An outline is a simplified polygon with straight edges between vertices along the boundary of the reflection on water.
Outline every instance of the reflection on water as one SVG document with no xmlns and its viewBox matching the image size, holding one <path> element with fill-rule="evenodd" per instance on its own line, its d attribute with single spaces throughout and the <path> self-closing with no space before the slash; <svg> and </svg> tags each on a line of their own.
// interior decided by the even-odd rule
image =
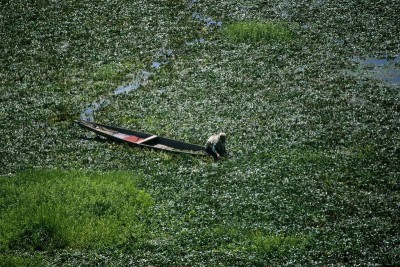
<svg viewBox="0 0 400 267">
<path fill-rule="evenodd" d="M 123 93 L 127 93 L 134 90 L 138 89 L 140 86 L 141 85 L 140 82 L 136 81 L 135 82 L 127 85 L 119 86 L 114 92 L 115 96 L 116 95 Z"/>
<path fill-rule="evenodd" d="M 145 85 L 148 83 L 148 78 L 153 74 L 144 70 L 141 70 L 132 80 L 129 84 L 121 86 L 120 86 L 114 91 L 114 95 L 118 95 L 122 93 L 127 93 L 134 90 L 138 89 L 140 86 Z"/>
<path fill-rule="evenodd" d="M 217 21 L 213 19 L 210 17 L 204 17 L 199 13 L 196 12 L 192 14 L 192 18 L 200 21 L 203 22 L 208 29 L 218 27 L 219 29 L 222 25 L 222 21 Z"/>
<path fill-rule="evenodd" d="M 91 103 L 81 114 L 80 118 L 82 119 L 80 120 L 90 121 L 94 121 L 94 116 L 95 112 L 104 107 L 110 104 L 110 101 L 107 99 L 100 99 L 99 101 Z"/>
<path fill-rule="evenodd" d="M 160 68 L 161 64 L 162 63 L 156 61 L 152 63 L 151 67 L 156 68 Z"/>
<path fill-rule="evenodd" d="M 132 81 L 125 85 L 120 86 L 114 90 L 114 95 L 119 95 L 123 93 L 127 93 L 137 89 L 141 86 L 146 85 L 150 76 L 154 74 L 154 73 L 143 70 L 140 70 L 135 76 Z M 163 48 L 155 53 L 151 64 L 151 68 L 157 69 L 169 63 L 170 63 L 170 59 L 174 57 L 174 53 L 172 49 L 165 49 Z M 94 121 L 95 112 L 99 111 L 102 108 L 110 104 L 110 100 L 106 99 L 99 99 L 101 100 L 91 103 L 81 114 L 81 119 L 87 121 Z M 222 27 L 222 21 L 215 20 L 210 17 L 205 17 L 199 13 L 196 12 L 192 14 L 192 18 L 204 23 L 205 27 L 209 30 L 217 29 Z M 198 43 L 205 43 L 205 38 L 200 38 L 190 42 L 186 42 L 186 45 L 192 45 Z M 188 0 L 190 6 L 197 4 L 198 0 Z M 166 89 L 161 89 L 159 93 L 164 93 Z"/>
<path fill-rule="evenodd" d="M 163 49 L 158 51 L 157 51 L 154 56 L 155 60 L 152 62 L 151 67 L 157 69 L 161 67 L 163 65 L 165 65 L 169 63 L 171 58 L 173 58 L 174 54 L 172 49 L 166 49 L 168 50 Z"/>
<path fill-rule="evenodd" d="M 186 46 L 187 44 L 188 46 L 198 44 L 198 43 L 203 44 L 205 43 L 205 39 L 203 38 L 198 38 L 200 39 L 196 39 L 190 42 L 186 42 Z"/>
<path fill-rule="evenodd" d="M 395 56 L 397 57 L 392 58 L 388 58 L 385 56 L 378 58 L 367 57 L 362 59 L 358 57 L 354 57 L 353 60 L 359 63 L 362 67 L 366 69 L 371 73 L 374 78 L 387 82 L 391 84 L 400 84 L 400 55 Z"/>
<path fill-rule="evenodd" d="M 134 90 L 138 89 L 139 87 L 147 84 L 149 78 L 153 73 L 144 70 L 140 70 L 137 74 L 128 85 L 119 86 L 114 92 L 114 95 L 118 95 L 123 93 L 127 93 Z M 96 101 L 92 103 L 87 107 L 85 109 L 81 114 L 80 118 L 82 119 L 80 120 L 90 121 L 94 121 L 94 117 L 96 112 L 110 104 L 112 102 L 108 99 L 102 98 L 98 101 Z"/>
</svg>

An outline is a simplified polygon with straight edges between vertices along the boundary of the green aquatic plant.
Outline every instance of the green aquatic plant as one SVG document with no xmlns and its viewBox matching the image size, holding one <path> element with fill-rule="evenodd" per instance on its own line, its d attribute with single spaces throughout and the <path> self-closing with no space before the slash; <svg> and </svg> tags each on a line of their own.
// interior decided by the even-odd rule
<svg viewBox="0 0 400 267">
<path fill-rule="evenodd" d="M 9 248 L 15 250 L 42 251 L 46 251 L 66 248 L 69 244 L 67 239 L 65 230 L 61 226 L 63 223 L 61 218 L 55 218 L 48 215 L 40 218 L 36 221 L 28 221 L 25 225 L 21 225 L 21 230 L 17 235 L 10 238 L 9 244 Z"/>
<path fill-rule="evenodd" d="M 251 43 L 281 41 L 286 41 L 290 40 L 293 36 L 293 31 L 289 27 L 287 23 L 280 22 L 264 21 L 245 21 L 239 22 L 232 23 L 227 26 L 223 29 L 223 33 L 226 38 L 232 42 L 239 43 L 246 42 Z"/>
<path fill-rule="evenodd" d="M 28 5 L 23 1 L 3 1 L 0 17 L 2 27 L 0 86 L 0 153 L 0 266 L 26 266 L 34 256 L 41 262 L 36 266 L 278 266 L 397 266 L 399 261 L 398 209 L 399 113 L 398 84 L 388 85 L 365 74 L 369 72 L 353 58 L 399 54 L 398 1 L 327 1 L 184 1 L 154 0 L 72 1 L 37 1 Z M 111 103 L 106 107 L 96 110 L 95 119 L 105 124 L 152 133 L 202 145 L 213 132 L 228 132 L 228 146 L 232 156 L 216 163 L 209 160 L 157 152 L 113 143 L 77 127 L 73 122 L 93 102 L 99 103 L 104 98 Z M 123 94 L 114 95 L 116 89 L 129 83 L 141 69 L 154 73 L 145 85 Z M 151 66 L 160 50 L 174 50 L 169 62 L 156 69 Z M 20 173 L 31 168 L 64 169 L 61 175 L 56 171 Z M 264 23 L 283 26 L 275 36 Z M 129 200 L 122 191 L 141 198 Z M 126 170 L 122 176 L 113 170 Z M 227 32 L 239 24 L 237 31 Z M 214 20 L 223 24 L 213 26 Z"/>
<path fill-rule="evenodd" d="M 2 214 L 0 221 L 1 247 L 7 246 L 11 249 L 21 250 L 44 251 L 66 248 L 104 247 L 123 243 L 133 234 L 137 234 L 144 229 L 139 219 L 147 213 L 148 209 L 153 203 L 152 198 L 145 192 L 136 188 L 134 180 L 137 178 L 128 173 L 118 172 L 102 174 L 78 172 L 49 171 L 45 170 L 22 173 L 11 178 L 2 178 L 0 182 L 2 190 L 0 210 Z"/>
<path fill-rule="evenodd" d="M 291 236 L 287 236 L 275 234 L 271 235 L 267 235 L 260 233 L 256 233 L 252 238 L 252 244 L 251 248 L 260 253 L 264 254 L 277 255 L 281 255 L 291 250 L 296 249 L 303 249 L 307 242 L 307 240 L 303 237 Z"/>
<path fill-rule="evenodd" d="M 9 267 L 18 267 L 22 266 L 33 267 L 38 267 L 43 266 L 42 262 L 43 258 L 39 255 L 32 256 L 26 255 L 20 255 L 22 256 L 16 255 L 0 255 L 0 266 Z"/>
</svg>

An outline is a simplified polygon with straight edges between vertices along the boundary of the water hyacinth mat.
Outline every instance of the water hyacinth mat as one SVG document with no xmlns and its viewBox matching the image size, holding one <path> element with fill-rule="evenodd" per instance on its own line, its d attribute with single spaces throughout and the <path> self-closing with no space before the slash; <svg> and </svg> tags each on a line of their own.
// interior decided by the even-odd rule
<svg viewBox="0 0 400 267">
<path fill-rule="evenodd" d="M 6 266 L 286 266 L 395 266 L 400 261 L 399 210 L 399 76 L 399 14 L 397 1 L 387 0 L 379 3 L 354 1 L 341 2 L 333 1 L 222 1 L 218 2 L 174 0 L 151 1 L 73 1 L 52 1 L 29 3 L 14 1 L 3 5 L 0 14 L 1 36 L 0 103 L 0 263 Z M 136 148 L 99 138 L 74 124 L 77 119 L 87 119 L 108 125 L 150 133 L 194 144 L 204 144 L 211 134 L 225 131 L 231 156 L 215 162 L 210 158 L 202 158 Z"/>
</svg>

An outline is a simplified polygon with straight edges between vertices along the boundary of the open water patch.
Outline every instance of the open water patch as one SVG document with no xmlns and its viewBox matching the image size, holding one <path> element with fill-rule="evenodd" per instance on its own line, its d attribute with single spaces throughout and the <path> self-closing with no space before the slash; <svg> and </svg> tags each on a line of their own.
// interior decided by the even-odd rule
<svg viewBox="0 0 400 267">
<path fill-rule="evenodd" d="M 203 38 L 199 38 L 192 41 L 188 42 L 186 42 L 186 45 L 190 46 L 193 45 L 199 44 L 203 44 L 205 43 L 205 39 Z"/>
<path fill-rule="evenodd" d="M 82 112 L 80 118 L 82 119 L 80 120 L 90 121 L 94 121 L 94 118 L 95 112 L 99 111 L 100 109 L 105 107 L 109 105 L 111 103 L 110 100 L 102 98 L 101 99 L 92 103 Z"/>
<path fill-rule="evenodd" d="M 129 84 L 120 86 L 114 91 L 114 95 L 122 94 L 123 93 L 127 93 L 131 91 L 135 90 L 139 88 L 141 84 L 140 82 L 137 82 Z"/>
<path fill-rule="evenodd" d="M 167 65 L 174 56 L 174 53 L 172 49 L 165 49 L 167 50 L 161 49 L 163 50 L 160 50 L 155 53 L 154 60 L 151 64 L 151 67 L 157 69 L 163 66 L 163 65 Z"/>
<path fill-rule="evenodd" d="M 114 90 L 114 95 L 118 95 L 128 93 L 148 84 L 150 77 L 155 73 L 145 70 L 140 70 L 134 75 L 131 81 L 126 84 L 122 85 L 118 87 Z M 95 113 L 111 103 L 109 99 L 102 98 L 99 100 L 94 102 L 87 106 L 80 116 L 81 120 L 90 121 L 94 121 Z M 154 54 L 154 60 L 150 66 L 157 69 L 169 63 L 174 54 L 173 49 L 161 49 Z"/>
<path fill-rule="evenodd" d="M 117 87 L 114 91 L 114 95 L 118 95 L 131 92 L 147 84 L 150 76 L 154 75 L 154 73 L 146 70 L 141 70 L 133 77 L 132 81 L 127 84 Z M 153 59 L 150 64 L 150 68 L 154 69 L 158 69 L 165 65 L 169 64 L 174 57 L 174 51 L 171 49 L 163 49 L 165 48 L 159 50 L 154 54 Z M 101 99 L 90 104 L 81 114 L 80 119 L 88 121 L 94 121 L 95 113 L 101 109 L 109 105 L 111 101 L 107 99 L 101 98 Z M 219 20 L 216 20 L 208 16 L 204 16 L 198 12 L 194 12 L 192 15 L 192 18 L 203 23 L 207 31 L 212 31 L 216 29 L 221 29 L 223 23 Z M 201 37 L 190 42 L 186 42 L 186 45 L 202 44 L 206 42 L 205 38 Z M 192 6 L 196 5 L 199 2 L 196 0 L 189 1 L 189 5 Z"/>
<path fill-rule="evenodd" d="M 135 75 L 131 82 L 125 85 L 120 86 L 114 91 L 114 95 L 118 95 L 124 93 L 128 93 L 139 88 L 141 86 L 147 85 L 149 77 L 154 74 L 152 72 L 144 71 L 146 70 L 141 70 Z"/>
<path fill-rule="evenodd" d="M 375 57 L 368 57 L 362 58 L 358 57 L 354 57 L 352 61 L 359 63 L 362 68 L 367 70 L 372 77 L 385 82 L 396 85 L 400 84 L 400 55 L 390 58 L 386 56 L 379 57 L 373 58 Z"/>
<path fill-rule="evenodd" d="M 208 29 L 212 29 L 221 28 L 223 23 L 221 22 L 223 21 L 215 20 L 210 17 L 206 17 L 201 14 L 197 12 L 195 12 L 192 14 L 192 18 L 201 22 L 205 24 L 203 25 Z"/>
<path fill-rule="evenodd" d="M 153 62 L 152 63 L 151 67 L 154 68 L 160 68 L 162 64 L 161 62 L 155 61 Z"/>
<path fill-rule="evenodd" d="M 141 86 L 147 85 L 149 77 L 154 73 L 143 70 L 141 70 L 133 77 L 132 81 L 125 85 L 120 86 L 114 91 L 114 95 L 117 95 L 130 92 L 137 89 Z M 93 102 L 88 106 L 83 111 L 80 116 L 81 120 L 90 121 L 94 121 L 95 113 L 101 109 L 109 105 L 112 102 L 108 99 L 104 98 L 99 98 L 101 99 Z"/>
<path fill-rule="evenodd" d="M 222 28 L 223 22 L 219 20 L 216 20 L 210 17 L 205 16 L 199 13 L 199 12 L 195 12 L 192 14 L 192 18 L 202 23 L 207 30 L 207 31 L 211 31 Z M 201 37 L 200 38 L 184 43 L 189 46 L 197 44 L 203 44 L 206 42 L 205 38 Z M 191 5 L 193 5 L 197 3 L 197 1 L 193 1 L 192 0 Z"/>
</svg>

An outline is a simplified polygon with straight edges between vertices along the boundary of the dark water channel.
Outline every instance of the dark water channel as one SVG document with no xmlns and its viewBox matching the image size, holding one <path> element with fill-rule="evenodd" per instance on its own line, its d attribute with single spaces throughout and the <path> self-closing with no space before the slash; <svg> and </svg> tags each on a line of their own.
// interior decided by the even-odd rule
<svg viewBox="0 0 400 267">
<path fill-rule="evenodd" d="M 127 84 L 120 86 L 114 90 L 114 95 L 118 95 L 136 90 L 142 86 L 145 86 L 148 82 L 149 78 L 155 73 L 145 70 L 140 70 L 135 76 L 132 81 Z M 171 49 L 161 49 L 154 54 L 153 59 L 149 67 L 153 69 L 158 69 L 165 65 L 169 64 L 174 57 L 174 51 Z M 82 112 L 80 116 L 81 120 L 91 121 L 95 121 L 95 113 L 101 109 L 109 105 L 111 103 L 110 99 L 102 98 L 101 99 L 92 103 Z M 204 24 L 204 27 L 209 31 L 222 28 L 222 21 L 212 19 L 214 18 L 204 16 L 198 12 L 194 12 L 192 15 L 192 18 Z M 192 45 L 200 43 L 201 44 L 206 42 L 205 38 L 201 37 L 190 42 L 186 42 L 186 45 Z M 192 6 L 197 4 L 198 0 L 193 0 L 188 3 Z"/>
<path fill-rule="evenodd" d="M 143 86 L 147 84 L 150 76 L 154 74 L 153 73 L 143 70 L 141 70 L 135 77 L 131 82 L 126 85 L 119 86 L 114 92 L 114 95 L 118 95 L 124 93 L 129 93 L 129 92 L 137 89 L 141 86 Z"/>
<path fill-rule="evenodd" d="M 154 74 L 152 73 L 144 70 L 140 70 L 137 74 L 132 80 L 131 82 L 125 85 L 120 86 L 114 91 L 114 95 L 120 95 L 118 94 L 128 93 L 139 88 L 141 86 L 147 85 L 149 77 Z M 111 102 L 110 100 L 103 97 L 101 97 L 100 100 L 93 102 L 81 113 L 80 118 L 82 120 L 90 121 L 94 121 L 95 113 L 99 111 L 101 109 L 109 105 Z"/>
<path fill-rule="evenodd" d="M 119 95 L 124 93 L 128 93 L 132 91 L 137 90 L 139 87 L 144 86 L 148 83 L 150 77 L 156 73 L 145 70 L 141 70 L 137 72 L 137 73 L 128 84 L 122 85 L 118 87 L 114 90 L 114 95 Z M 152 63 L 150 64 L 150 68 L 157 69 L 165 65 L 169 64 L 174 55 L 173 49 L 163 49 L 158 51 L 154 54 Z M 81 114 L 80 119 L 88 121 L 94 121 L 94 117 L 96 112 L 103 108 L 111 103 L 111 101 L 107 99 L 101 99 L 90 104 Z"/>
</svg>

